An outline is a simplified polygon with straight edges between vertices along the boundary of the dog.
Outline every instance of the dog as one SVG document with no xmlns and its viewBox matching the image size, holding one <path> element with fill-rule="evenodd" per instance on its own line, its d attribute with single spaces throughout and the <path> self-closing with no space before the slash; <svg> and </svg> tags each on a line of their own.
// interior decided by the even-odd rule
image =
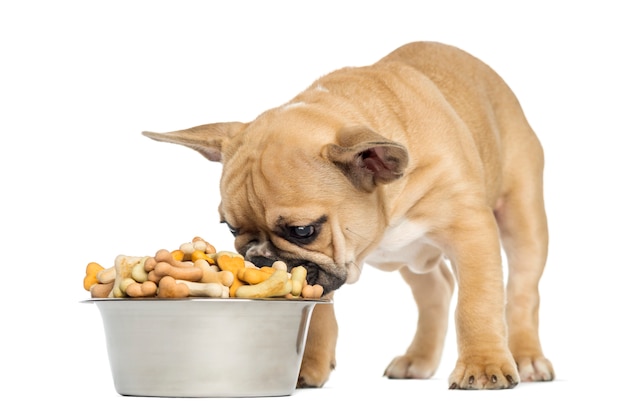
<svg viewBox="0 0 626 413">
<path fill-rule="evenodd" d="M 281 259 L 290 267 L 306 266 L 308 283 L 322 285 L 326 298 L 345 283 L 356 282 L 365 263 L 384 271 L 398 271 L 411 289 L 418 308 L 418 329 L 405 354 L 393 359 L 383 374 L 390 378 L 431 378 L 440 362 L 454 288 L 458 285 L 455 321 L 459 357 L 448 381 L 449 389 L 499 389 L 515 387 L 520 381 L 550 381 L 555 377 L 551 362 L 543 355 L 538 333 L 539 283 L 547 259 L 548 231 L 543 195 L 544 151 L 513 92 L 488 65 L 456 47 L 434 42 L 413 42 L 400 47 L 370 66 L 342 68 L 323 76 L 289 102 L 265 112 L 250 122 L 212 123 L 170 133 L 142 132 L 154 140 L 184 145 L 199 152 L 210 161 L 222 162 L 220 217 L 234 235 L 236 251 L 259 267 Z M 332 304 L 314 308 L 297 387 L 322 387 L 334 368 L 338 327 Z M 508 283 L 504 283 L 502 248 L 507 255 Z"/>
</svg>

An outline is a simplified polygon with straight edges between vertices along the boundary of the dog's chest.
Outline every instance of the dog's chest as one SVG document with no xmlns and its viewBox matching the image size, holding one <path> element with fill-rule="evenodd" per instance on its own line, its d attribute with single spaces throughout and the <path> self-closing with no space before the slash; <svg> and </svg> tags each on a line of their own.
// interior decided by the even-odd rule
<svg viewBox="0 0 626 413">
<path fill-rule="evenodd" d="M 428 227 L 421 223 L 409 221 L 405 219 L 397 225 L 389 228 L 385 231 L 383 238 L 375 250 L 366 257 L 366 262 L 375 267 L 385 270 L 394 270 L 403 266 L 408 266 L 414 273 L 424 273 L 430 271 L 434 265 L 438 263 L 442 256 L 441 251 L 429 241 L 426 235 Z"/>
</svg>

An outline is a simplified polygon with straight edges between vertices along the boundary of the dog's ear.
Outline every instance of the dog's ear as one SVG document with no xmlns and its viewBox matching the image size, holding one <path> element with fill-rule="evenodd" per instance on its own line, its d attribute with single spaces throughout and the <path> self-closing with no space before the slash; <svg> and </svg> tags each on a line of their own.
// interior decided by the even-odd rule
<svg viewBox="0 0 626 413">
<path fill-rule="evenodd" d="M 323 155 L 337 166 L 352 182 L 355 186 L 369 192 L 373 191 L 378 184 L 386 184 L 402 177 L 408 164 L 408 151 L 404 146 L 385 138 L 367 127 L 351 127 L 341 129 L 337 135 L 337 144 L 327 144 L 323 150 Z"/>
<path fill-rule="evenodd" d="M 143 135 L 152 139 L 159 141 L 179 144 L 186 146 L 199 152 L 210 161 L 220 162 L 222 159 L 222 147 L 223 141 L 234 136 L 246 126 L 246 123 L 236 122 L 227 122 L 223 123 L 216 123 L 197 126 L 189 129 L 165 133 L 146 132 L 142 132 Z"/>
</svg>

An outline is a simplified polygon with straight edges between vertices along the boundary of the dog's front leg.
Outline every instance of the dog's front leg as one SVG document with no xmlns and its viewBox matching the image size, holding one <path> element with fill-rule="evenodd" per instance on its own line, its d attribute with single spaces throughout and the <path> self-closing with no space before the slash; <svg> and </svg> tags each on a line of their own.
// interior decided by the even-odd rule
<svg viewBox="0 0 626 413">
<path fill-rule="evenodd" d="M 316 305 L 312 314 L 299 376 L 297 387 L 301 388 L 310 387 L 322 387 L 329 377 L 336 364 L 335 354 L 338 332 L 338 327 L 334 310 L 334 306 L 331 302 L 330 304 L 324 304 Z M 327 296 L 327 298 L 332 298 L 332 293 Z"/>
<path fill-rule="evenodd" d="M 494 216 L 487 207 L 470 213 L 471 219 L 455 223 L 449 242 L 451 247 L 448 255 L 454 267 L 458 281 L 458 301 L 456 311 L 456 325 L 458 349 L 459 354 L 456 366 L 449 379 L 450 389 L 496 389 L 511 388 L 517 385 L 519 378 L 515 362 L 508 347 L 505 317 L 505 302 L 499 236 Z"/>
</svg>

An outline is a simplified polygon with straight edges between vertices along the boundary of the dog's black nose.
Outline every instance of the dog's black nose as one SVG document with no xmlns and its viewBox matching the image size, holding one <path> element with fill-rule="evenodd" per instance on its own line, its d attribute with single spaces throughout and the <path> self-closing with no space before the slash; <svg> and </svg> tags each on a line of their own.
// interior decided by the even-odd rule
<svg viewBox="0 0 626 413">
<path fill-rule="evenodd" d="M 253 264 L 259 268 L 264 267 L 272 267 L 272 264 L 276 261 L 272 259 L 262 256 L 256 256 L 254 257 L 250 257 L 249 259 Z"/>
</svg>

